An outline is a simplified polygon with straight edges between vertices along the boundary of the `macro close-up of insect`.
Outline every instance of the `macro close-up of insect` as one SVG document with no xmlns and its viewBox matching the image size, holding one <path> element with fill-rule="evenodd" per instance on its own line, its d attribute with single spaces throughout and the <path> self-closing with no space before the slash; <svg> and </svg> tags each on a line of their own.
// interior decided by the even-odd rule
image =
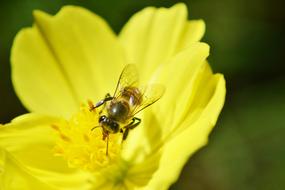
<svg viewBox="0 0 285 190">
<path fill-rule="evenodd" d="M 82 1 L 72 0 L 50 1 L 26 0 L 0 1 L 0 42 L 0 66 L 0 190 L 33 190 L 37 189 L 52 190 L 174 190 L 285 190 L 285 143 L 284 139 L 285 125 L 285 72 L 284 55 L 285 49 L 284 0 L 257 0 L 253 1 L 169 0 L 146 1 L 88 0 Z"/>
<path fill-rule="evenodd" d="M 90 111 L 94 111 L 96 109 L 100 107 L 99 116 L 99 126 L 95 126 L 90 130 L 94 130 L 96 128 L 101 127 L 102 129 L 103 140 L 106 141 L 106 155 L 108 155 L 108 148 L 109 134 L 122 133 L 122 142 L 127 139 L 130 130 L 135 128 L 141 123 L 141 119 L 134 116 L 141 111 L 154 103 L 161 98 L 165 90 L 164 86 L 160 84 L 149 84 L 145 86 L 139 86 L 139 75 L 135 65 L 131 64 L 127 64 L 124 68 L 120 76 L 113 96 L 108 93 L 106 94 L 105 98 L 101 100 L 94 105 L 90 101 L 89 103 Z"/>
</svg>

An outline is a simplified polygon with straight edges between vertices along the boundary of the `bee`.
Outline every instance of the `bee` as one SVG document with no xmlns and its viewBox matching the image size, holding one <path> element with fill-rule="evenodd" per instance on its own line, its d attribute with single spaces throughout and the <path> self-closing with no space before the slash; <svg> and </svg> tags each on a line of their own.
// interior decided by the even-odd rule
<svg viewBox="0 0 285 190">
<path fill-rule="evenodd" d="M 99 113 L 99 125 L 91 129 L 92 130 L 98 127 L 102 128 L 103 141 L 107 140 L 106 155 L 108 155 L 108 148 L 109 134 L 122 133 L 122 142 L 126 140 L 130 130 L 134 129 L 136 127 L 141 123 L 141 119 L 134 116 L 141 111 L 154 103 L 160 99 L 164 93 L 165 89 L 163 85 L 157 84 L 151 84 L 144 86 L 139 86 L 139 77 L 138 72 L 135 66 L 131 64 L 127 64 L 120 75 L 113 97 L 108 93 L 105 98 L 100 101 L 94 105 L 91 102 L 89 105 L 91 111 L 101 106 L 103 107 Z"/>
</svg>

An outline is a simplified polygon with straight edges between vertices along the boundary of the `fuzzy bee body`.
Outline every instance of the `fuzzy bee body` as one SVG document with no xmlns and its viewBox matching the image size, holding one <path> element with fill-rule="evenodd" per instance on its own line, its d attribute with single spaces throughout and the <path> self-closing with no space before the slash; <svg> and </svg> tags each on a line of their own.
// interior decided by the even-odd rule
<svg viewBox="0 0 285 190">
<path fill-rule="evenodd" d="M 96 105 L 91 107 L 91 110 L 103 106 L 102 110 L 100 112 L 99 122 L 99 126 L 94 127 L 92 130 L 97 127 L 102 127 L 103 139 L 104 141 L 107 137 L 107 144 L 106 155 L 108 155 L 108 142 L 109 134 L 114 134 L 119 132 L 123 133 L 123 142 L 127 137 L 130 129 L 134 128 L 140 124 L 141 120 L 140 118 L 135 117 L 135 115 L 161 98 L 164 92 L 164 87 L 158 84 L 154 84 L 148 85 L 144 87 L 139 86 L 138 81 L 138 73 L 134 65 L 128 64 L 123 70 L 118 81 L 116 89 L 114 95 L 107 94 L 103 100 L 99 101 Z"/>
</svg>

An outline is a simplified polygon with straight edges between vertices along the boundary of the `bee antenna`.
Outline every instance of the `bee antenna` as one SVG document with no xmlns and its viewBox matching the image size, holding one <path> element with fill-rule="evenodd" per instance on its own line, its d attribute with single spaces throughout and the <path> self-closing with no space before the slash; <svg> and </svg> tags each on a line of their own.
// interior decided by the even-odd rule
<svg viewBox="0 0 285 190">
<path fill-rule="evenodd" d="M 96 126 L 92 128 L 91 131 L 92 131 L 96 128 L 100 127 L 101 126 Z"/>
</svg>

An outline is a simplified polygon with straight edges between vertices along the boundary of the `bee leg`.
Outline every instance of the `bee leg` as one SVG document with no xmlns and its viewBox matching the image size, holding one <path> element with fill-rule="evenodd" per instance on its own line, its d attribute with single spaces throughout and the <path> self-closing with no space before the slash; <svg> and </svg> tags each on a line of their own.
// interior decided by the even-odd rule
<svg viewBox="0 0 285 190">
<path fill-rule="evenodd" d="M 141 123 L 141 119 L 136 117 L 135 117 L 131 120 L 133 121 L 129 124 L 128 125 L 129 130 L 130 129 L 134 129 L 136 127 Z"/>
<path fill-rule="evenodd" d="M 96 108 L 101 107 L 99 106 L 103 105 L 103 107 L 100 111 L 99 114 L 101 114 L 104 109 L 106 105 L 106 102 L 111 100 L 114 98 L 108 93 L 107 93 L 104 99 L 96 103 L 92 110 L 89 111 L 91 111 Z"/>
<path fill-rule="evenodd" d="M 127 135 L 125 133 L 126 130 L 124 130 L 121 128 L 119 132 L 123 134 L 123 135 L 122 139 L 121 144 L 123 143 L 125 137 L 123 136 Z M 128 132 L 127 131 L 127 133 L 128 133 Z"/>
<path fill-rule="evenodd" d="M 129 128 L 126 128 L 124 132 L 123 131 L 122 143 L 125 139 L 126 140 L 127 137 L 129 132 Z"/>
<path fill-rule="evenodd" d="M 130 129 L 134 129 L 136 127 L 141 123 L 141 119 L 136 117 L 134 117 L 131 122 L 132 123 L 130 123 L 124 127 L 125 129 L 125 131 L 123 133 L 123 141 L 126 140 L 127 137 Z"/>
</svg>

